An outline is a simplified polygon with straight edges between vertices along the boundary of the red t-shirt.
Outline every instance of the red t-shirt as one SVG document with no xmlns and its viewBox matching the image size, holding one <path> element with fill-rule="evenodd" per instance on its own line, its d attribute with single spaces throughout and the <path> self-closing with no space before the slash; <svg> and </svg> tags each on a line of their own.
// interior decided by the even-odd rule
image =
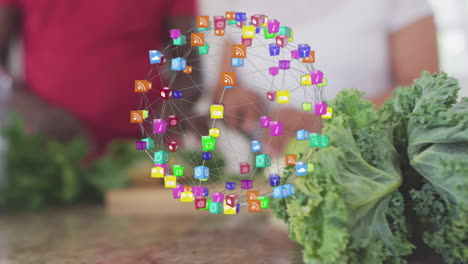
<svg viewBox="0 0 468 264">
<path fill-rule="evenodd" d="M 163 31 L 164 22 L 171 16 L 196 14 L 196 0 L 0 0 L 0 5 L 9 5 L 19 9 L 22 17 L 22 30 L 24 42 L 24 54 L 25 78 L 30 88 L 39 96 L 50 103 L 64 108 L 72 113 L 87 126 L 96 138 L 99 150 L 114 138 L 139 137 L 139 126 L 129 123 L 130 110 L 138 106 L 138 97 L 134 92 L 134 80 L 144 78 L 150 67 L 148 54 L 148 50 L 161 48 L 163 40 L 168 39 L 169 32 Z"/>
</svg>

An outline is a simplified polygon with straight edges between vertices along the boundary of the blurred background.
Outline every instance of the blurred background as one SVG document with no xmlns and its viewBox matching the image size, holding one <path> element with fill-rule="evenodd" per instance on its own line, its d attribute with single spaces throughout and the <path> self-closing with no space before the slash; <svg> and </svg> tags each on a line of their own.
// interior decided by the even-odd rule
<svg viewBox="0 0 468 264">
<path fill-rule="evenodd" d="M 82 208 L 71 208 L 65 212 L 52 210 L 41 213 L 26 213 L 20 217 L 7 215 L 5 209 L 0 209 L 0 263 L 33 263 L 28 260 L 37 256 L 29 256 L 26 252 L 37 247 L 34 252 L 48 252 L 39 259 L 62 258 L 66 260 L 73 260 L 87 256 L 90 262 L 97 262 L 92 257 L 99 254 L 101 263 L 135 263 L 135 259 L 141 260 L 137 263 L 175 263 L 175 256 L 187 253 L 187 245 L 194 245 L 203 239 L 211 248 L 196 246 L 190 249 L 194 261 L 206 261 L 207 251 L 219 246 L 216 258 L 231 258 L 233 254 L 225 248 L 234 248 L 243 243 L 252 249 L 247 251 L 273 263 L 289 263 L 290 251 L 294 246 L 289 241 L 284 227 L 272 222 L 269 216 L 229 218 L 221 215 L 213 221 L 191 212 L 192 205 L 176 207 L 157 205 L 171 203 L 173 198 L 155 193 L 151 190 L 140 190 L 136 192 L 129 190 L 114 191 L 99 199 L 106 202 L 106 210 L 86 207 Z M 430 0 L 437 28 L 440 68 L 459 80 L 462 87 L 461 96 L 468 96 L 468 0 Z M 115 182 L 115 175 L 123 171 L 113 163 L 129 164 L 124 170 L 125 176 L 131 178 L 132 184 L 142 187 L 153 184 L 146 179 L 142 179 L 140 175 L 146 175 L 152 165 L 145 161 L 139 162 L 134 156 L 134 143 L 129 144 L 125 142 L 114 147 L 111 152 L 112 157 L 99 164 L 91 173 L 95 176 L 105 171 L 108 177 L 92 184 L 109 190 L 116 186 L 126 186 L 125 182 Z M 234 8 L 233 1 L 225 0 L 200 0 L 199 9 L 201 14 L 212 15 L 222 14 Z M 15 39 L 13 43 L 7 65 L 12 75 L 18 78 L 23 77 L 22 66 L 21 40 Z M 21 147 L 7 142 L 0 136 L 0 185 L 5 184 L 6 178 L 5 157 L 7 149 Z M 7 126 L 8 112 L 7 101 L 11 91 L 0 89 L 0 128 Z M 239 159 L 243 151 L 248 151 L 248 141 L 233 130 L 226 134 L 235 141 L 244 142 L 240 146 L 247 146 L 237 154 L 226 153 L 226 162 Z M 66 149 L 58 148 L 59 152 L 68 151 L 70 160 L 75 156 L 80 156 L 81 148 L 72 146 Z M 86 246 L 87 240 L 97 234 L 103 237 L 95 240 L 92 245 L 98 247 L 98 252 Z M 46 240 L 59 236 L 65 239 L 67 243 L 52 242 L 48 245 L 40 245 Z M 211 98 L 206 97 L 198 107 L 202 109 L 210 105 Z M 208 83 L 217 82 L 212 76 L 207 73 L 204 77 Z M 249 242 L 254 235 L 265 243 Z M 204 62 L 206 67 L 215 67 L 213 63 Z M 36 230 L 41 225 L 52 229 Z M 35 238 L 31 240 L 27 238 L 33 231 Z M 154 252 L 163 250 L 164 254 L 152 255 Z M 90 199 L 96 193 L 84 194 Z M 238 164 L 227 164 L 227 167 L 234 167 Z M 119 250 L 119 254 L 110 254 L 115 250 Z M 36 144 L 32 142 L 21 141 L 20 143 Z M 64 191 L 74 192 L 72 187 Z M 62 253 L 73 249 L 74 253 Z M 155 219 L 152 214 L 162 216 Z M 24 166 L 34 166 L 34 164 L 24 164 Z M 124 230 L 120 234 L 114 230 Z M 265 263 L 252 261 L 247 263 Z M 156 259 L 162 262 L 151 262 Z M 253 230 L 252 226 L 260 227 Z M 111 179 L 109 184 L 105 179 Z M 223 247 L 217 244 L 225 243 Z"/>
<path fill-rule="evenodd" d="M 461 95 L 468 96 L 468 90 L 467 86 L 468 80 L 468 0 L 428 0 L 434 13 L 437 29 L 437 33 L 439 49 L 439 57 L 441 70 L 445 71 L 459 79 L 463 88 Z M 227 6 L 232 6 L 232 1 L 224 0 L 220 0 L 215 2 L 207 0 L 203 0 L 200 2 L 202 13 L 223 13 Z"/>
<path fill-rule="evenodd" d="M 434 13 L 437 30 L 439 53 L 440 69 L 457 78 L 460 81 L 462 88 L 460 96 L 468 96 L 468 10 L 468 0 L 429 0 Z M 21 42 L 17 38 L 11 47 L 11 52 L 7 64 L 13 76 L 19 78 L 23 77 L 22 66 Z M 234 7 L 232 1 L 224 0 L 215 1 L 203 0 L 199 0 L 199 9 L 201 14 L 221 14 Z M 4 126 L 6 117 L 8 116 L 6 102 L 10 91 L 1 88 L 0 93 L 0 125 Z M 0 182 L 4 182 L 5 176 L 5 172 L 3 159 L 0 159 Z M 5 140 L 0 137 L 0 155 L 4 152 L 7 146 Z M 207 83 L 211 83 L 215 82 L 212 74 L 205 74 L 204 78 L 208 80 Z M 202 109 L 210 103 L 210 98 L 207 97 L 198 108 Z M 236 140 L 243 141 L 244 139 L 235 133 L 231 133 L 233 137 L 237 137 Z M 210 62 L 208 65 L 205 61 L 205 67 L 215 67 L 216 63 Z M 206 72 L 210 73 L 213 71 L 207 70 Z"/>
</svg>

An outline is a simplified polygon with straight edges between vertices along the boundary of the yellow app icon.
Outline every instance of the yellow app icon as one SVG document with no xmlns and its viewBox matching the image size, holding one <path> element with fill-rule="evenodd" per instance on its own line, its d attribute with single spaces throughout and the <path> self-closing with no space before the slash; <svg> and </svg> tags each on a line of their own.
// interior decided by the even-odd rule
<svg viewBox="0 0 468 264">
<path fill-rule="evenodd" d="M 285 90 L 281 91 L 277 91 L 277 103 L 280 104 L 286 104 L 290 102 L 290 91 L 288 90 Z"/>
<path fill-rule="evenodd" d="M 256 27 L 252 25 L 247 25 L 242 27 L 242 37 L 245 38 L 254 38 L 256 29 Z"/>
<path fill-rule="evenodd" d="M 151 177 L 154 178 L 164 178 L 164 176 L 165 172 L 163 167 L 157 166 L 158 167 L 153 167 L 151 170 Z"/>
<path fill-rule="evenodd" d="M 177 183 L 176 180 L 176 176 L 165 176 L 164 178 L 165 188 L 171 188 L 171 189 L 176 187 Z"/>
<path fill-rule="evenodd" d="M 224 116 L 224 106 L 222 105 L 211 105 L 210 108 L 210 113 L 211 119 L 222 119 Z"/>
<path fill-rule="evenodd" d="M 322 119 L 330 119 L 332 118 L 332 114 L 333 110 L 331 107 L 327 107 L 326 114 L 324 115 L 322 115 Z"/>
<path fill-rule="evenodd" d="M 301 80 L 300 84 L 303 85 L 312 85 L 312 82 L 311 75 L 303 75 L 302 77 L 301 75 Z"/>
<path fill-rule="evenodd" d="M 227 215 L 233 215 L 237 214 L 237 211 L 236 206 L 232 207 L 227 204 L 225 199 L 224 201 L 224 211 L 223 213 Z"/>
<path fill-rule="evenodd" d="M 190 191 L 185 191 L 180 193 L 180 201 L 183 202 L 194 202 L 194 196 L 192 192 Z"/>
<path fill-rule="evenodd" d="M 220 137 L 220 130 L 217 128 L 213 128 L 209 129 L 209 136 L 216 137 L 214 138 Z"/>
</svg>

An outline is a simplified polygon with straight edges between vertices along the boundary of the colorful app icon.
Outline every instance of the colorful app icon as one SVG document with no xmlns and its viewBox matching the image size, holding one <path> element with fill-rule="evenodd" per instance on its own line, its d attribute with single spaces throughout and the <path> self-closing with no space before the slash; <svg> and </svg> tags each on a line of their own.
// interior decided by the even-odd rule
<svg viewBox="0 0 468 264">
<path fill-rule="evenodd" d="M 236 79 L 235 72 L 222 72 L 221 77 L 221 85 L 226 88 L 231 88 L 235 86 L 236 84 Z"/>
<path fill-rule="evenodd" d="M 210 27 L 209 20 L 209 16 L 197 16 L 197 28 L 202 29 L 208 29 Z"/>
<path fill-rule="evenodd" d="M 247 199 L 248 201 L 252 201 L 257 200 L 258 195 L 259 197 L 259 192 L 257 191 L 247 191 Z"/>
<path fill-rule="evenodd" d="M 135 85 L 134 90 L 136 93 L 140 93 L 147 92 L 151 89 L 152 89 L 152 83 L 148 81 L 144 80 L 135 80 Z"/>
<path fill-rule="evenodd" d="M 246 58 L 247 53 L 246 48 L 246 46 L 242 45 L 233 45 L 232 48 L 232 57 L 235 58 Z"/>
<path fill-rule="evenodd" d="M 303 63 L 315 63 L 315 51 L 310 51 L 310 52 L 309 56 L 305 57 L 302 58 Z"/>
<path fill-rule="evenodd" d="M 204 37 L 204 33 L 191 33 L 191 46 L 198 46 L 196 47 L 204 46 L 205 44 Z"/>
<path fill-rule="evenodd" d="M 287 154 L 285 158 L 285 165 L 288 166 L 294 166 L 296 163 L 297 159 L 297 155 L 295 154 Z"/>
<path fill-rule="evenodd" d="M 150 50 L 149 53 L 150 64 L 157 64 L 161 62 L 162 54 L 160 51 L 156 50 Z"/>
<path fill-rule="evenodd" d="M 217 105 L 215 104 L 210 106 L 210 113 L 211 119 L 222 119 L 224 116 L 224 106 L 222 105 Z"/>
<path fill-rule="evenodd" d="M 130 123 L 140 123 L 140 124 L 144 122 L 144 112 L 143 110 L 139 110 L 137 111 L 131 111 L 130 118 Z"/>
<path fill-rule="evenodd" d="M 248 206 L 248 212 L 260 212 L 262 211 L 261 206 L 261 201 L 259 200 L 251 200 L 253 201 L 249 201 Z"/>
</svg>

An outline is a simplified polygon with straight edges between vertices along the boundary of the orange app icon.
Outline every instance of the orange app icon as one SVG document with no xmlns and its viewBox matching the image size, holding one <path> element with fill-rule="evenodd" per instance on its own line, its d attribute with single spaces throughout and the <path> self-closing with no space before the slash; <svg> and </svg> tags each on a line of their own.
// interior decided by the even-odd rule
<svg viewBox="0 0 468 264">
<path fill-rule="evenodd" d="M 248 212 L 259 212 L 263 211 L 261 209 L 261 201 L 259 200 L 253 200 L 248 202 Z"/>
<path fill-rule="evenodd" d="M 227 21 L 228 20 L 235 20 L 235 14 L 236 12 L 229 11 L 231 12 L 227 12 L 225 13 Z"/>
<path fill-rule="evenodd" d="M 285 164 L 288 166 L 294 166 L 297 160 L 297 155 L 295 154 L 287 154 L 285 160 Z"/>
<path fill-rule="evenodd" d="M 225 30 L 223 29 L 216 29 L 215 32 L 215 36 L 224 36 L 225 34 Z"/>
<path fill-rule="evenodd" d="M 183 72 L 187 74 L 193 73 L 192 72 L 192 66 L 186 66 L 186 68 Z"/>
<path fill-rule="evenodd" d="M 259 197 L 259 192 L 257 191 L 247 191 L 247 199 L 248 201 L 252 201 L 257 200 L 258 195 Z"/>
<path fill-rule="evenodd" d="M 136 93 L 140 93 L 147 92 L 151 89 L 152 89 L 152 83 L 148 81 L 144 80 L 135 80 L 135 85 L 134 90 Z"/>
<path fill-rule="evenodd" d="M 224 87 L 234 86 L 236 85 L 236 81 L 235 72 L 222 72 L 221 77 L 221 85 Z"/>
<path fill-rule="evenodd" d="M 303 63 L 315 63 L 315 51 L 310 51 L 310 55 L 307 57 L 302 58 Z"/>
<path fill-rule="evenodd" d="M 130 119 L 130 123 L 143 123 L 144 121 L 144 114 L 142 110 L 138 110 L 140 111 L 131 111 Z"/>
<path fill-rule="evenodd" d="M 205 44 L 204 37 L 204 33 L 191 33 L 191 46 L 204 46 Z"/>
<path fill-rule="evenodd" d="M 209 16 L 197 16 L 197 27 L 200 28 L 209 28 Z"/>
<path fill-rule="evenodd" d="M 242 45 L 233 45 L 232 48 L 232 57 L 235 58 L 246 58 L 247 53 L 246 50 L 246 46 Z"/>
</svg>

